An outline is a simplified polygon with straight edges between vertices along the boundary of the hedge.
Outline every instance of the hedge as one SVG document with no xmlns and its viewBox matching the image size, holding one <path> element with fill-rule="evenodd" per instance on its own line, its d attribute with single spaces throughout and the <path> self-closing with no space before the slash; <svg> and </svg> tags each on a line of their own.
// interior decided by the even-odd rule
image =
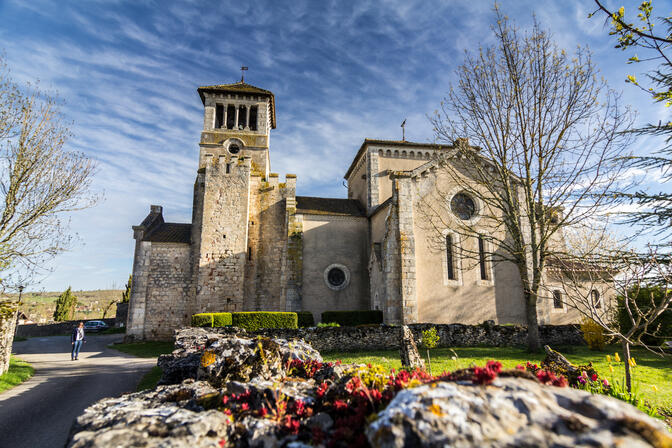
<svg viewBox="0 0 672 448">
<path fill-rule="evenodd" d="M 201 313 L 192 315 L 192 320 L 191 325 L 194 327 L 217 327 L 232 326 L 232 314 L 224 312 L 225 313 Z"/>
<path fill-rule="evenodd" d="M 300 311 L 298 312 L 297 313 L 298 323 L 298 327 L 302 328 L 315 326 L 314 318 L 312 313 L 308 311 Z"/>
<path fill-rule="evenodd" d="M 668 309 L 649 324 L 649 332 L 657 331 L 656 336 L 635 333 L 632 338 L 634 339 L 641 335 L 643 343 L 654 345 L 658 345 L 667 340 L 672 339 L 672 309 Z M 651 300 L 653 299 L 655 305 L 658 305 L 667 298 L 666 290 L 656 286 L 638 288 L 638 295 L 634 298 L 634 291 L 630 291 L 630 306 L 632 309 L 635 305 L 644 313 L 650 312 L 651 308 Z M 625 298 L 622 296 L 617 296 L 617 318 L 621 333 L 626 333 L 631 329 L 632 325 L 625 306 Z"/>
<path fill-rule="evenodd" d="M 293 312 L 233 312 L 232 319 L 233 326 L 245 329 L 249 331 L 255 331 L 264 328 L 285 328 L 294 329 L 298 328 L 298 320 L 297 313 Z"/>
<path fill-rule="evenodd" d="M 383 321 L 383 313 L 379 310 L 358 310 L 356 311 L 326 311 L 321 314 L 321 321 L 324 323 L 329 323 L 334 322 L 339 324 L 342 326 L 353 326 L 369 324 L 381 324 Z"/>
</svg>

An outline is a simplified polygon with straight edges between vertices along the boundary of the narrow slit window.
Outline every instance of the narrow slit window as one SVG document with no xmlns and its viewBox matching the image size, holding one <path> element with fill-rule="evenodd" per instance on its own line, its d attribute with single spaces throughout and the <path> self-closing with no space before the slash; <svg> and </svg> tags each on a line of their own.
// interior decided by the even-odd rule
<svg viewBox="0 0 672 448">
<path fill-rule="evenodd" d="M 446 252 L 447 270 L 448 280 L 455 280 L 454 253 L 454 246 L 453 239 L 452 235 L 446 235 Z"/>
<path fill-rule="evenodd" d="M 249 126 L 250 130 L 255 131 L 257 131 L 258 128 L 257 123 L 258 117 L 257 119 L 258 113 L 258 106 L 252 106 L 250 109 L 250 121 Z"/>
<path fill-rule="evenodd" d="M 221 103 L 216 105 L 215 127 L 215 128 L 219 128 L 223 127 L 224 123 L 224 107 Z"/>
<path fill-rule="evenodd" d="M 483 236 L 479 235 L 478 240 L 479 263 L 480 267 L 480 272 L 481 280 L 488 280 L 488 276 L 486 264 L 485 243 Z"/>
<path fill-rule="evenodd" d="M 592 291 L 591 289 L 591 298 L 595 309 L 600 309 L 601 307 L 601 300 L 599 292 L 597 290 L 593 289 Z"/>
<path fill-rule="evenodd" d="M 233 129 L 235 125 L 235 113 L 236 115 L 235 106 L 233 105 L 228 105 L 227 107 L 227 111 L 226 128 L 229 129 Z"/>
<path fill-rule="evenodd" d="M 248 247 L 248 261 L 252 261 L 252 248 L 250 247 Z"/>
<path fill-rule="evenodd" d="M 557 290 L 553 290 L 553 305 L 555 309 L 561 309 L 563 308 L 563 304 L 561 291 Z"/>
<path fill-rule="evenodd" d="M 231 164 L 229 163 L 227 163 L 226 166 L 226 174 L 230 174 L 230 168 Z"/>
</svg>

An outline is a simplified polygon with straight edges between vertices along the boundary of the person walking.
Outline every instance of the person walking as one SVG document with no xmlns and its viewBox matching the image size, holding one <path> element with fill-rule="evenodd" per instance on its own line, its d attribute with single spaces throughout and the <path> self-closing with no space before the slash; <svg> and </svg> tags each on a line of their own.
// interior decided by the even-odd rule
<svg viewBox="0 0 672 448">
<path fill-rule="evenodd" d="M 72 350 L 71 355 L 71 360 L 78 360 L 78 355 L 81 348 L 82 344 L 86 342 L 84 328 L 84 323 L 79 321 L 78 327 L 74 328 L 71 335 Z"/>
</svg>

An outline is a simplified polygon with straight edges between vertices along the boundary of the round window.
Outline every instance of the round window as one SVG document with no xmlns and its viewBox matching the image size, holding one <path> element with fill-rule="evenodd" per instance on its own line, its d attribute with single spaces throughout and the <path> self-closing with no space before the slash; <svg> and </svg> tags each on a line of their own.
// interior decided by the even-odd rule
<svg viewBox="0 0 672 448">
<path fill-rule="evenodd" d="M 335 267 L 329 270 L 327 275 L 327 279 L 330 285 L 334 287 L 338 287 L 342 286 L 345 282 L 346 277 L 344 271 L 337 267 Z"/>
<path fill-rule="evenodd" d="M 476 210 L 475 202 L 471 197 L 466 194 L 461 192 L 453 196 L 451 203 L 451 208 L 452 212 L 462 220 L 469 220 L 474 217 Z"/>
<path fill-rule="evenodd" d="M 350 279 L 350 274 L 348 269 L 344 265 L 338 264 L 331 264 L 324 272 L 324 279 L 327 286 L 328 287 L 333 290 L 341 290 L 348 286 Z"/>
<path fill-rule="evenodd" d="M 239 153 L 240 149 L 238 145 L 234 144 L 233 144 L 229 146 L 228 150 L 231 154 L 235 154 Z"/>
</svg>

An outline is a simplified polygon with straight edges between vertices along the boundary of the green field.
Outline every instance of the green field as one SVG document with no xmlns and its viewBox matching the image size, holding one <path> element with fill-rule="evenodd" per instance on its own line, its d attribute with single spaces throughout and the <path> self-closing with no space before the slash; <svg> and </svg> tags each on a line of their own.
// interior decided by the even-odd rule
<svg viewBox="0 0 672 448">
<path fill-rule="evenodd" d="M 34 370 L 32 366 L 28 363 L 13 356 L 10 359 L 10 363 L 9 370 L 4 374 L 0 376 L 0 392 L 7 390 L 23 382 L 32 377 Z"/>
<path fill-rule="evenodd" d="M 104 310 L 110 302 L 121 299 L 122 290 L 110 289 L 112 290 L 76 291 L 72 293 L 78 298 L 78 303 L 72 320 L 83 319 L 98 319 L 103 318 Z M 55 292 L 24 292 L 22 295 L 22 303 L 20 308 L 32 321 L 40 323 L 52 320 L 53 314 L 55 307 L 56 301 L 62 291 Z M 114 317 L 116 312 L 116 304 L 113 304 L 108 310 L 105 317 Z M 13 300 L 18 300 L 18 294 L 10 294 L 9 297 Z"/>
<path fill-rule="evenodd" d="M 544 353 L 530 354 L 522 347 L 457 347 L 453 349 L 440 348 L 430 350 L 433 374 L 469 367 L 473 364 L 482 366 L 489 360 L 499 360 L 505 368 L 513 368 L 528 361 L 539 364 L 545 357 Z M 672 407 L 672 358 L 669 356 L 662 358 L 642 349 L 635 348 L 631 352 L 637 363 L 633 376 L 638 393 L 645 399 L 658 407 L 662 406 L 668 408 Z M 612 362 L 614 373 L 610 372 L 606 356 L 619 350 L 619 346 L 611 346 L 600 352 L 592 351 L 583 345 L 579 347 L 558 347 L 558 350 L 566 356 L 570 362 L 579 365 L 584 365 L 591 361 L 601 377 L 613 382 L 618 379 L 622 380 L 624 370 L 623 363 L 617 364 Z M 385 350 L 383 351 L 349 352 L 326 352 L 322 354 L 326 361 L 340 360 L 344 363 L 369 363 L 382 365 L 388 368 L 400 369 L 401 365 L 398 350 Z M 426 361 L 426 351 L 420 349 L 421 354 Z"/>
</svg>

